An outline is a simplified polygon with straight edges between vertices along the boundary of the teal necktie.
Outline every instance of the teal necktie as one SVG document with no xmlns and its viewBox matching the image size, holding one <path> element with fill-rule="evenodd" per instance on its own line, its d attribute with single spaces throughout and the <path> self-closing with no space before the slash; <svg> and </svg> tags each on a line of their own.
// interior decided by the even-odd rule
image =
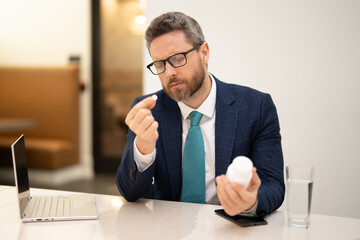
<svg viewBox="0 0 360 240">
<path fill-rule="evenodd" d="M 190 113 L 191 122 L 191 126 L 188 132 L 185 143 L 184 150 L 183 158 L 182 187 L 182 195 L 181 200 L 182 202 L 201 203 L 205 203 L 205 158 L 204 143 L 203 138 L 199 124 L 203 115 L 196 111 Z"/>
</svg>

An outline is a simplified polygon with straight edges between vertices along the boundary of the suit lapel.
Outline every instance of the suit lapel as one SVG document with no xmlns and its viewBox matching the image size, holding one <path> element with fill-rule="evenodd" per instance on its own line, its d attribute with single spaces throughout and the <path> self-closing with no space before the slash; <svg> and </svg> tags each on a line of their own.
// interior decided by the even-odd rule
<svg viewBox="0 0 360 240">
<path fill-rule="evenodd" d="M 180 199 L 181 186 L 182 180 L 181 174 L 182 168 L 182 122 L 180 110 L 176 102 L 166 96 L 164 103 L 163 114 L 161 114 L 162 124 L 162 133 L 163 143 L 165 151 L 165 162 L 167 166 L 171 187 L 172 193 L 172 197 L 175 201 Z"/>
<path fill-rule="evenodd" d="M 237 127 L 238 111 L 234 105 L 235 98 L 228 89 L 226 85 L 215 78 L 217 86 L 216 114 L 215 129 L 215 166 L 216 170 L 215 175 L 217 176 L 226 173 L 227 168 L 231 161 L 234 146 L 236 129 Z"/>
</svg>

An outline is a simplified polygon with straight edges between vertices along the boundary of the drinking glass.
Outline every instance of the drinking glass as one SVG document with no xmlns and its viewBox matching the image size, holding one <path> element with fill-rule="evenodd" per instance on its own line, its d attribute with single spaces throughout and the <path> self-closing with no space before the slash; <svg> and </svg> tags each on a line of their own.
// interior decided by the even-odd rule
<svg viewBox="0 0 360 240">
<path fill-rule="evenodd" d="M 288 225 L 296 227 L 308 228 L 310 222 L 310 218 L 311 204 L 313 184 L 314 168 L 313 166 L 307 166 L 292 165 L 286 166 L 287 198 L 287 209 Z"/>
</svg>

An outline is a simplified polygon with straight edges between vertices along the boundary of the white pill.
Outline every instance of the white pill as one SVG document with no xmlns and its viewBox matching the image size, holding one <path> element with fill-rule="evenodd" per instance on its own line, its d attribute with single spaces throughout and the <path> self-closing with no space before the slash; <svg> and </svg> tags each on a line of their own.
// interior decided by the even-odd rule
<svg viewBox="0 0 360 240">
<path fill-rule="evenodd" d="M 154 94 L 153 96 L 152 94 L 152 98 L 156 101 L 158 98 L 158 96 Z"/>
</svg>

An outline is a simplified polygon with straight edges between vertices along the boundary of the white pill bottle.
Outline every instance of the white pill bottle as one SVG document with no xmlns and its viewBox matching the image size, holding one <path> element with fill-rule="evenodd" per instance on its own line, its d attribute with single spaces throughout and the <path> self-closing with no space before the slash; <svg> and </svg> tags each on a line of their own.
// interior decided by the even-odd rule
<svg viewBox="0 0 360 240">
<path fill-rule="evenodd" d="M 227 170 L 226 175 L 229 180 L 229 181 L 238 183 L 244 187 L 246 190 L 252 177 L 252 171 L 253 165 L 252 161 L 248 158 L 244 156 L 237 156 L 232 162 L 229 166 Z"/>
</svg>

